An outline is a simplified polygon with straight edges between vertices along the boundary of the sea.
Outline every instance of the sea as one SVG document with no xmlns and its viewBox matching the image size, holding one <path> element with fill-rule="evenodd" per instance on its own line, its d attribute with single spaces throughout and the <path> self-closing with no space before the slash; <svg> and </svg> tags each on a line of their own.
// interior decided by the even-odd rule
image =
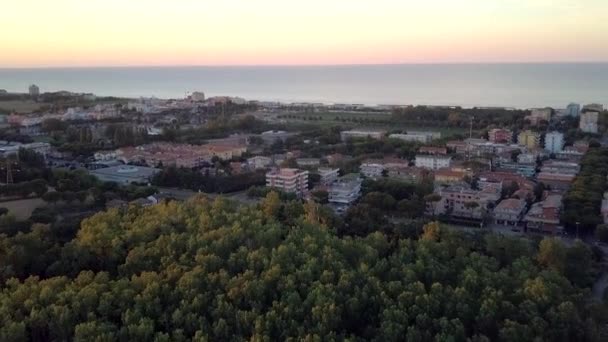
<svg viewBox="0 0 608 342">
<path fill-rule="evenodd" d="M 538 63 L 534 64 L 408 64 L 386 65 L 310 66 L 157 67 L 50 68 L 24 69 L 0 69 L 0 88 L 13 92 L 26 92 L 30 84 L 37 84 L 43 92 L 64 90 L 76 92 L 93 93 L 101 96 L 182 98 L 192 91 L 202 91 L 208 96 L 238 96 L 250 100 L 289 102 L 342 103 L 373 105 L 435 105 L 473 107 L 508 107 L 517 108 L 550 107 L 561 108 L 572 102 L 608 104 L 608 63 Z"/>
</svg>

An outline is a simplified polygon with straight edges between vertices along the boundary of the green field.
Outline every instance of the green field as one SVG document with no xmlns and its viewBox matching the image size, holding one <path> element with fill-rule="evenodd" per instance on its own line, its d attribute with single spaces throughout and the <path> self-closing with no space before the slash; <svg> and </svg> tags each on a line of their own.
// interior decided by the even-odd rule
<svg viewBox="0 0 608 342">
<path fill-rule="evenodd" d="M 431 131 L 441 132 L 442 137 L 449 137 L 455 135 L 468 135 L 468 129 L 460 127 L 452 127 L 418 126 L 407 124 L 391 122 L 391 115 L 386 113 L 368 112 L 347 112 L 343 113 L 314 113 L 284 114 L 280 119 L 290 123 L 299 124 L 320 125 L 324 126 L 329 125 L 333 126 L 338 125 L 345 128 L 367 128 L 380 129 L 389 131 L 396 130 Z"/>
</svg>

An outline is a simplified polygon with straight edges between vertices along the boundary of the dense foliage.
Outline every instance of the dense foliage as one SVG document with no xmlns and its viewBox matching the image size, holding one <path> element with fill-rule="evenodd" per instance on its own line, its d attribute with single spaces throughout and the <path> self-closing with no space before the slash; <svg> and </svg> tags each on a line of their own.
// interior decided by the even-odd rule
<svg viewBox="0 0 608 342">
<path fill-rule="evenodd" d="M 261 171 L 243 173 L 234 175 L 213 176 L 205 174 L 198 170 L 183 168 L 179 168 L 171 166 L 164 169 L 153 177 L 152 182 L 155 185 L 160 186 L 185 188 L 197 191 L 201 191 L 209 193 L 225 193 L 246 190 L 253 186 L 257 186 L 265 184 L 265 172 Z"/>
<path fill-rule="evenodd" d="M 579 222 L 580 228 L 582 233 L 592 233 L 597 225 L 604 222 L 600 214 L 601 204 L 604 192 L 608 190 L 608 148 L 600 148 L 596 147 L 591 149 L 584 157 L 581 163 L 581 171 L 577 176 L 570 189 L 564 198 L 564 209 L 562 218 L 567 228 L 573 231 L 576 227 L 576 222 Z"/>
<path fill-rule="evenodd" d="M 271 192 L 258 207 L 236 207 L 222 199 L 211 202 L 197 197 L 183 204 L 173 202 L 145 208 L 133 206 L 123 211 L 115 209 L 98 214 L 84 221 L 73 239 L 65 242 L 46 226 L 38 225 L 29 232 L 10 236 L 0 235 L 0 341 L 90 340 L 95 341 L 131 340 L 144 341 L 226 340 L 349 339 L 436 341 L 530 341 L 534 340 L 597 341 L 606 340 L 606 312 L 603 306 L 588 302 L 581 283 L 572 281 L 589 274 L 592 261 L 588 248 L 581 244 L 566 249 L 558 240 L 545 239 L 537 249 L 531 242 L 492 235 L 469 237 L 442 229 L 436 224 L 427 225 L 419 239 L 399 239 L 377 232 L 361 238 L 339 237 L 318 217 L 315 203 L 282 205 L 277 194 Z"/>
<path fill-rule="evenodd" d="M 514 110 L 498 108 L 475 108 L 415 106 L 395 109 L 392 116 L 393 122 L 404 124 L 410 124 L 414 126 L 462 127 L 468 128 L 472 122 L 473 128 L 482 129 L 490 126 L 507 127 L 523 127 L 525 124 L 524 117 L 530 112 L 522 110 Z"/>
</svg>

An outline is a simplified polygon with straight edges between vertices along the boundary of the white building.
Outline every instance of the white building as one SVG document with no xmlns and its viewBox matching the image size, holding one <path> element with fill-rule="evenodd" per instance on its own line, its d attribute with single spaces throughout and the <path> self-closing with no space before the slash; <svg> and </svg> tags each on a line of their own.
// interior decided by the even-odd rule
<svg viewBox="0 0 608 342">
<path fill-rule="evenodd" d="M 33 84 L 29 86 L 28 90 L 29 94 L 31 97 L 35 97 L 39 96 L 40 92 L 40 90 L 38 86 L 34 84 Z"/>
<path fill-rule="evenodd" d="M 562 151 L 563 150 L 564 142 L 564 134 L 556 131 L 552 131 L 554 132 L 550 132 L 545 135 L 545 145 L 544 143 L 545 150 L 549 151 L 551 153 L 558 153 Z"/>
<path fill-rule="evenodd" d="M 283 168 L 271 171 L 266 174 L 266 187 L 274 188 L 287 193 L 294 193 L 299 196 L 305 195 L 308 191 L 308 178 L 309 172 L 297 169 L 289 168 Z"/>
<path fill-rule="evenodd" d="M 368 178 L 376 179 L 382 177 L 383 172 L 385 169 L 384 165 L 382 163 L 371 161 L 364 161 L 360 166 L 360 173 L 364 176 Z"/>
<path fill-rule="evenodd" d="M 339 168 L 320 168 L 319 167 L 318 172 L 320 176 L 320 180 L 321 184 L 325 185 L 329 185 L 333 183 L 338 179 L 339 175 Z"/>
<path fill-rule="evenodd" d="M 451 164 L 451 157 L 444 156 L 424 155 L 416 155 L 415 162 L 415 166 L 417 167 L 429 169 L 436 170 L 443 168 L 448 168 Z"/>
<path fill-rule="evenodd" d="M 399 139 L 404 141 L 413 142 L 429 143 L 441 137 L 441 134 L 438 132 L 426 132 L 410 131 L 405 134 L 393 134 L 389 135 L 389 138 Z"/>
<path fill-rule="evenodd" d="M 364 130 L 351 130 L 349 131 L 343 131 L 339 134 L 341 134 L 341 141 L 345 141 L 349 139 L 365 138 L 369 137 L 375 139 L 382 139 L 385 135 L 386 132 L 382 131 Z"/>
<path fill-rule="evenodd" d="M 582 113 L 580 116 L 579 128 L 584 132 L 589 133 L 598 133 L 598 120 L 599 114 L 598 112 L 588 111 L 590 112 Z"/>
<path fill-rule="evenodd" d="M 265 156 L 255 156 L 247 159 L 247 163 L 249 167 L 250 168 L 255 170 L 264 169 L 268 167 L 272 164 L 272 158 Z"/>
<path fill-rule="evenodd" d="M 362 180 L 354 175 L 349 175 L 339 179 L 334 183 L 332 185 L 329 190 L 329 202 L 332 203 L 342 205 L 349 205 L 356 201 L 359 197 L 361 193 L 361 188 Z"/>
</svg>

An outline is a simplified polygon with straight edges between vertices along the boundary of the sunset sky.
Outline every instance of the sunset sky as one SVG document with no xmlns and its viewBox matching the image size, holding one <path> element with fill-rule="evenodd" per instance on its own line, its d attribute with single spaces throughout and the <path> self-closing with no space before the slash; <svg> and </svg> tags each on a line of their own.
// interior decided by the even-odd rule
<svg viewBox="0 0 608 342">
<path fill-rule="evenodd" d="M 168 65 L 261 65 L 488 62 L 597 61 L 608 61 L 608 0 L 305 0 L 62 0 L 0 0 L 0 67 Z"/>
</svg>

